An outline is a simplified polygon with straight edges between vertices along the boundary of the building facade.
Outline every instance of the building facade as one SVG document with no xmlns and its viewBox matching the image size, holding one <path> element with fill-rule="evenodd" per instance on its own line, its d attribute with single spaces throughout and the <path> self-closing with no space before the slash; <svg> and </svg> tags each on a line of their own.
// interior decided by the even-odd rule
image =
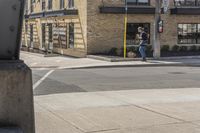
<svg viewBox="0 0 200 133">
<path fill-rule="evenodd" d="M 24 26 L 23 30 L 22 43 L 22 48 L 28 49 L 29 51 L 33 51 L 40 52 L 38 51 L 48 52 L 52 52 L 67 55 L 75 56 L 80 57 L 84 57 L 86 54 L 86 32 L 86 26 L 87 28 L 86 19 L 87 19 L 86 14 L 86 0 L 27 0 L 25 12 Z"/>
<path fill-rule="evenodd" d="M 23 40 L 23 45 L 32 49 L 45 50 L 51 50 L 57 53 L 74 56 L 83 57 L 89 54 L 104 54 L 109 52 L 113 48 L 121 49 L 123 47 L 124 33 L 124 24 L 125 4 L 125 0 L 29 0 L 27 4 L 27 9 L 25 17 Z M 200 45 L 200 0 L 170 0 L 169 5 L 169 11 L 165 14 L 161 14 L 161 18 L 164 23 L 163 33 L 159 34 L 161 45 L 167 45 L 171 46 L 175 45 L 184 46 L 196 46 Z M 138 45 L 138 40 L 136 39 L 137 29 L 140 26 L 144 27 L 150 36 L 149 40 L 149 44 L 152 45 L 153 41 L 155 13 L 155 0 L 127 0 L 128 8 L 127 37 L 127 46 Z"/>
</svg>

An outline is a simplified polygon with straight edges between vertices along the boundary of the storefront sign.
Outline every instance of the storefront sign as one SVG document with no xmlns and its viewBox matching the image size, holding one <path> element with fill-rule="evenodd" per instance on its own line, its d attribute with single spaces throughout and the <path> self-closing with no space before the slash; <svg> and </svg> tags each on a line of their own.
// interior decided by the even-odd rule
<svg viewBox="0 0 200 133">
<path fill-rule="evenodd" d="M 55 27 L 53 30 L 54 35 L 66 35 L 66 28 L 59 27 Z"/>
<path fill-rule="evenodd" d="M 54 47 L 59 48 L 67 48 L 66 35 L 66 28 L 62 27 L 54 27 L 53 30 L 53 41 Z"/>
</svg>

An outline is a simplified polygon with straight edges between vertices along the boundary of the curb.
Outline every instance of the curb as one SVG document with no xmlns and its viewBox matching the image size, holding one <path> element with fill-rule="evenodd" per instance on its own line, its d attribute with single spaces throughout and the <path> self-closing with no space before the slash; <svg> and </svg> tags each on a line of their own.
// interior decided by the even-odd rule
<svg viewBox="0 0 200 133">
<path fill-rule="evenodd" d="M 138 58 L 125 58 L 127 59 L 121 58 L 114 58 L 116 57 L 111 58 L 102 56 L 94 55 L 88 55 L 87 58 L 99 60 L 111 62 L 119 62 L 132 61 L 138 61 L 142 60 Z"/>
<path fill-rule="evenodd" d="M 194 65 L 181 63 L 173 63 L 169 64 L 141 64 L 133 65 L 135 64 L 125 65 L 110 65 L 94 66 L 77 67 L 67 68 L 70 69 L 88 69 L 103 68 L 120 68 L 125 67 L 123 68 L 128 67 L 180 67 L 193 66 Z M 200 66 L 200 65 L 196 65 L 194 66 L 199 66 Z"/>
<path fill-rule="evenodd" d="M 47 54 L 37 53 L 24 51 L 19 51 L 22 53 L 28 54 L 40 57 L 59 57 L 61 55 L 57 54 Z"/>
<path fill-rule="evenodd" d="M 142 59 L 140 58 L 124 58 L 126 59 L 122 58 L 112 57 L 111 58 L 102 56 L 94 55 L 88 55 L 87 58 L 89 58 L 99 60 L 111 62 L 119 62 L 134 61 L 139 61 Z M 147 60 L 176 60 L 180 59 L 178 60 L 183 59 L 200 59 L 200 56 L 178 56 L 176 57 L 162 57 L 159 59 L 147 58 Z"/>
<path fill-rule="evenodd" d="M 0 129 L 0 133 L 23 133 L 21 129 L 20 128 L 12 127 L 1 127 Z"/>
<path fill-rule="evenodd" d="M 168 63 L 166 64 L 163 63 L 159 64 L 136 64 L 120 65 L 106 65 L 90 66 L 80 66 L 64 67 L 48 66 L 50 67 L 42 66 L 38 66 L 40 67 L 36 66 L 38 67 L 32 66 L 32 67 L 30 66 L 31 69 L 39 68 L 50 69 L 60 70 L 65 69 L 94 69 L 98 68 L 96 69 L 100 68 L 98 69 L 103 68 L 101 69 L 106 68 L 122 68 L 135 67 L 133 68 L 140 67 L 200 67 L 200 64 L 193 64 L 177 63 Z"/>
</svg>

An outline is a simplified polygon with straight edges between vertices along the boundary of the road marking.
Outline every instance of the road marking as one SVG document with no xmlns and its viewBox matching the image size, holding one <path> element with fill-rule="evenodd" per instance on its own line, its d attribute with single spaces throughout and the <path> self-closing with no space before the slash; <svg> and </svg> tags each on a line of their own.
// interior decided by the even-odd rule
<svg viewBox="0 0 200 133">
<path fill-rule="evenodd" d="M 56 70 L 51 70 L 48 72 L 39 80 L 33 85 L 33 90 L 35 90 L 47 77 L 55 71 Z"/>
</svg>

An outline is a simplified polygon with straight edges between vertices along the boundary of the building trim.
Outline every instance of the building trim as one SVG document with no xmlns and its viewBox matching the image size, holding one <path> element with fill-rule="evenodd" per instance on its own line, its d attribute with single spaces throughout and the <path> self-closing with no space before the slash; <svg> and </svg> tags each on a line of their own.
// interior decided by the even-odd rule
<svg viewBox="0 0 200 133">
<path fill-rule="evenodd" d="M 42 18 L 47 17 L 54 17 L 63 16 L 74 15 L 78 15 L 78 9 L 64 9 L 62 10 L 57 10 L 51 11 L 47 11 L 36 13 L 32 13 L 28 15 L 25 15 L 25 18 L 28 19 Z"/>
<path fill-rule="evenodd" d="M 132 7 L 133 6 L 129 7 L 128 8 L 128 14 L 155 14 L 155 7 L 149 6 L 136 6 Z M 125 12 L 125 7 L 123 6 L 119 6 L 115 7 L 111 6 L 101 6 L 99 7 L 100 13 L 109 14 L 124 14 Z"/>
<path fill-rule="evenodd" d="M 170 10 L 171 14 L 184 15 L 200 15 L 200 7 L 174 7 L 176 8 L 171 8 Z"/>
</svg>

